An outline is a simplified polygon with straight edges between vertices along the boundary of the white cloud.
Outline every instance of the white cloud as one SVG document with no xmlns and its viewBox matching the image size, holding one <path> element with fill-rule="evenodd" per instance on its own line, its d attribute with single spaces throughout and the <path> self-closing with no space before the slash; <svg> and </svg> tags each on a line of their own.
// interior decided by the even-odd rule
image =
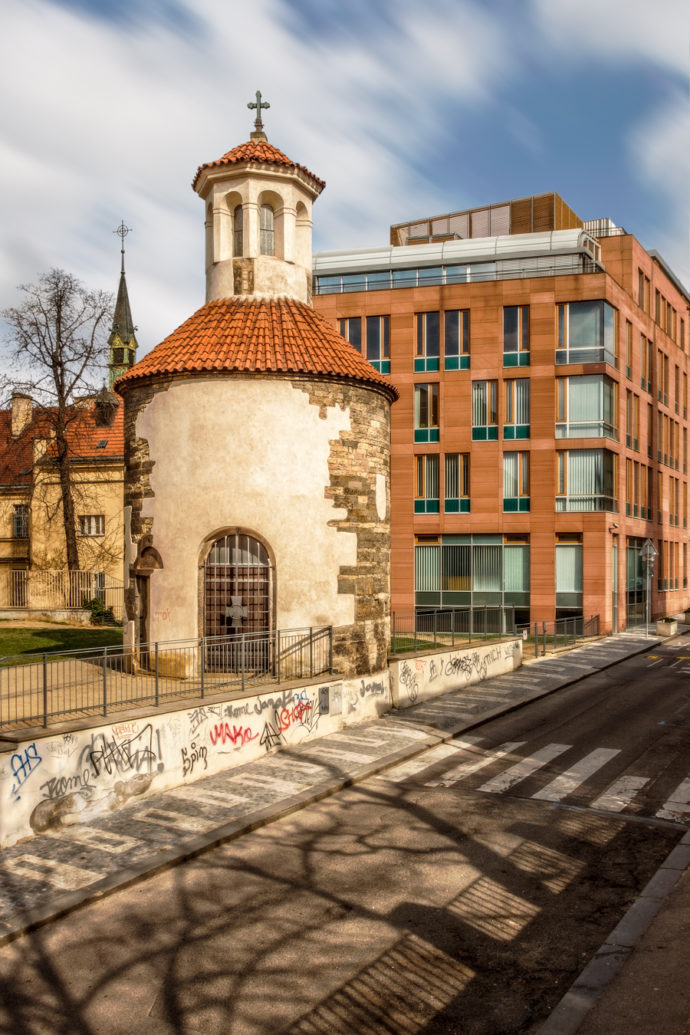
<svg viewBox="0 0 690 1035">
<path fill-rule="evenodd" d="M 265 120 L 270 140 L 329 182 L 316 211 L 316 240 L 324 248 L 387 240 L 387 227 L 397 213 L 427 209 L 435 197 L 433 184 L 422 197 L 415 161 L 448 126 L 449 113 L 458 97 L 477 103 L 489 95 L 494 76 L 505 74 L 503 28 L 472 5 L 438 0 L 431 5 L 391 4 L 388 19 L 367 39 L 355 31 L 325 41 L 289 32 L 280 0 L 255 0 L 252 6 L 200 0 L 193 7 L 201 33 L 177 36 L 168 23 L 113 24 L 70 11 L 45 0 L 5 0 L 3 40 L 0 44 L 0 95 L 14 99 L 1 116 L 6 161 L 0 163 L 0 191 L 12 200 L 0 240 L 0 307 L 15 302 L 14 284 L 32 279 L 51 265 L 65 266 L 93 286 L 117 285 L 118 242 L 111 232 L 122 217 L 135 230 L 127 242 L 128 283 L 142 347 L 150 348 L 203 301 L 202 211 L 189 186 L 197 164 L 213 159 L 248 137 L 252 117 L 245 106 L 258 86 L 273 105 Z"/>
<path fill-rule="evenodd" d="M 610 62 L 643 59 L 686 78 L 688 73 L 690 34 L 690 8 L 686 0 L 657 0 L 653 3 L 636 3 L 632 0 L 531 0 L 534 22 L 552 49 L 558 51 L 558 59 L 578 63 L 591 54 Z"/>
<path fill-rule="evenodd" d="M 677 216 L 666 231 L 659 234 L 656 228 L 647 225 L 642 233 L 655 235 L 654 240 L 642 242 L 659 251 L 684 283 L 690 287 L 690 108 L 686 91 L 679 90 L 662 110 L 656 112 L 649 118 L 635 127 L 629 138 L 630 163 L 639 177 L 664 193 Z"/>
<path fill-rule="evenodd" d="M 432 159 L 453 132 L 457 111 L 483 108 L 495 122 L 486 132 L 505 132 L 505 118 L 496 119 L 497 100 L 505 116 L 508 89 L 528 75 L 524 42 L 543 49 L 548 41 L 563 39 L 577 61 L 592 53 L 645 54 L 664 69 L 679 69 L 679 45 L 666 26 L 663 36 L 625 1 L 626 18 L 611 22 L 618 1 L 533 0 L 537 33 L 519 8 L 467 0 L 379 0 L 385 16 L 371 21 L 364 33 L 355 17 L 345 31 L 321 36 L 294 27 L 281 0 L 253 0 L 252 5 L 216 0 L 194 0 L 193 15 L 199 31 L 178 32 L 171 21 L 156 22 L 148 12 L 132 23 L 113 23 L 67 9 L 52 0 L 4 0 L 0 58 L 0 182 L 4 206 L 0 251 L 0 308 L 17 303 L 15 284 L 33 280 L 52 265 L 64 266 L 93 287 L 117 287 L 119 240 L 111 233 L 122 218 L 134 229 L 127 241 L 128 283 L 142 351 L 152 347 L 203 302 L 203 207 L 189 187 L 197 165 L 214 159 L 248 137 L 253 116 L 245 106 L 258 87 L 272 106 L 265 118 L 269 139 L 329 183 L 315 210 L 315 245 L 324 248 L 363 246 L 387 241 L 389 223 L 447 209 Z M 518 135 L 522 145 L 540 153 L 540 128 L 531 117 Z M 666 190 L 662 160 L 647 171 Z M 460 175 L 455 206 L 465 203 Z"/>
</svg>

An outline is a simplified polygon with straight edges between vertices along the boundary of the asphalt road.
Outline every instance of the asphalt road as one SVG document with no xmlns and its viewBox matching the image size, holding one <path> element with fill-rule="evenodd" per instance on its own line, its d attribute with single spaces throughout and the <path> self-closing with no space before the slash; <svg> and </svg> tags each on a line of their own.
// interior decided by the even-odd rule
<svg viewBox="0 0 690 1035">
<path fill-rule="evenodd" d="M 0 950 L 0 1031 L 35 1032 L 380 1033 L 534 1033 L 679 838 L 690 818 L 685 796 L 690 768 L 690 643 L 679 642 L 678 649 L 661 648 L 576 684 L 362 784 L 23 937 Z"/>
</svg>

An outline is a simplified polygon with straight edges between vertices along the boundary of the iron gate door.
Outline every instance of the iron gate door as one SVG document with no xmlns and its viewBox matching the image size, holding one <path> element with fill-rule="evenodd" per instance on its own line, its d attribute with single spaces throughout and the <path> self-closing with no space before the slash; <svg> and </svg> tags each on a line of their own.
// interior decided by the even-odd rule
<svg viewBox="0 0 690 1035">
<path fill-rule="evenodd" d="M 262 543 L 247 534 L 234 533 L 222 537 L 215 541 L 204 565 L 204 635 L 207 640 L 206 666 L 210 670 L 255 673 L 270 669 L 270 646 L 273 623 L 272 610 L 273 569 L 266 549 Z"/>
</svg>

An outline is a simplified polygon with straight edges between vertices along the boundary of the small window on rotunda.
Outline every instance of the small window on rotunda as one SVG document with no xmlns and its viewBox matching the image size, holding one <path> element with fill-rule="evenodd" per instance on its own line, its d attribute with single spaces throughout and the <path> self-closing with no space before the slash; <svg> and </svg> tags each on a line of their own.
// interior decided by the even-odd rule
<svg viewBox="0 0 690 1035">
<path fill-rule="evenodd" d="M 260 254 L 273 256 L 275 252 L 274 223 L 274 215 L 273 208 L 269 205 L 265 204 L 261 206 L 260 215 Z"/>
<path fill-rule="evenodd" d="M 233 256 L 238 257 L 243 256 L 243 210 L 241 205 L 237 205 L 234 210 L 233 215 Z"/>
</svg>

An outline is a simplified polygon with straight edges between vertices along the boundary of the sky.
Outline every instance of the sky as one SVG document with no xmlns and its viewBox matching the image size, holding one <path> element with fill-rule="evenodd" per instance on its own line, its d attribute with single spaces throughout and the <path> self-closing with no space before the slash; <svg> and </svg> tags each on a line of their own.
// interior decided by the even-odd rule
<svg viewBox="0 0 690 1035">
<path fill-rule="evenodd" d="M 254 116 L 246 107 L 259 89 L 272 107 L 263 114 L 268 140 L 328 183 L 314 207 L 314 250 L 335 250 L 388 244 L 390 224 L 554 190 L 583 218 L 609 217 L 663 257 L 690 287 L 690 4 L 685 0 L 463 0 L 104 0 L 3 0 L 0 15 L 0 309 L 20 303 L 18 288 L 55 266 L 77 275 L 89 288 L 117 291 L 120 240 L 113 232 L 122 220 L 133 230 L 126 238 L 127 281 L 141 357 L 205 302 L 203 204 L 190 187 L 196 169 L 249 138 Z"/>
</svg>

